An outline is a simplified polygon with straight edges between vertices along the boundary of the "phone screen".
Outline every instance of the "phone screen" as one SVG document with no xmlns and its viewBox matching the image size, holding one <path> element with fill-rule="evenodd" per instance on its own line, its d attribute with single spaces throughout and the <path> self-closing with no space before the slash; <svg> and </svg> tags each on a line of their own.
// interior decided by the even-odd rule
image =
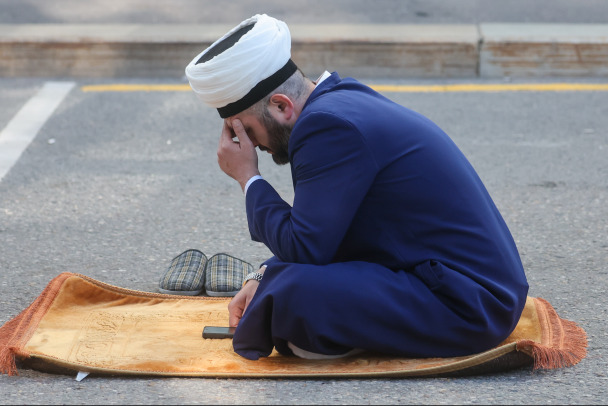
<svg viewBox="0 0 608 406">
<path fill-rule="evenodd" d="M 202 333 L 203 338 L 214 339 L 232 338 L 234 334 L 236 327 L 223 327 L 209 326 L 205 326 L 203 330 L 203 335 Z"/>
</svg>

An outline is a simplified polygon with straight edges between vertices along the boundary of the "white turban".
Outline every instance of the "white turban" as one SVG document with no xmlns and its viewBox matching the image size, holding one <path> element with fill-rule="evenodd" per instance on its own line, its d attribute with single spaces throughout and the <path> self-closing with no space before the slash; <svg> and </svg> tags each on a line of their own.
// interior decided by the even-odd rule
<svg viewBox="0 0 608 406">
<path fill-rule="evenodd" d="M 241 112 L 260 100 L 281 84 L 298 69 L 291 59 L 291 39 L 289 29 L 285 23 L 264 14 L 258 14 L 242 22 L 193 59 L 184 71 L 197 97 L 210 106 L 218 109 L 221 117 L 225 118 Z"/>
</svg>

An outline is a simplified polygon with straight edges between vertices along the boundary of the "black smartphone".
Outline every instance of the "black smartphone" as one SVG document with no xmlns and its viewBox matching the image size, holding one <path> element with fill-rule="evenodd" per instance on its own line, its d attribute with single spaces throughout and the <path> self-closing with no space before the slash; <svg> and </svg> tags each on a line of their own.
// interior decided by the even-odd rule
<svg viewBox="0 0 608 406">
<path fill-rule="evenodd" d="M 205 326 L 203 330 L 202 337 L 207 339 L 216 339 L 233 338 L 234 332 L 236 328 L 234 327 L 225 327 Z"/>
</svg>

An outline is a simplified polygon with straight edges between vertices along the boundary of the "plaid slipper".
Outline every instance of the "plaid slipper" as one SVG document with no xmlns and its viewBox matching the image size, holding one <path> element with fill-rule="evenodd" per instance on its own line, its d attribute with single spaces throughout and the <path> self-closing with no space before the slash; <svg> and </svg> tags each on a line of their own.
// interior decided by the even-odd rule
<svg viewBox="0 0 608 406">
<path fill-rule="evenodd" d="M 198 295 L 203 291 L 205 272 L 205 268 L 208 261 L 204 253 L 198 250 L 193 249 L 189 249 L 180 254 L 173 259 L 169 267 L 160 279 L 159 286 L 160 293 L 179 295 L 187 295 L 189 296 Z"/>
<path fill-rule="evenodd" d="M 254 268 L 251 264 L 239 259 L 224 253 L 218 253 L 210 258 L 205 269 L 205 287 L 206 293 L 210 296 L 235 296 L 241 288 L 245 278 L 248 273 L 253 272 Z"/>
</svg>

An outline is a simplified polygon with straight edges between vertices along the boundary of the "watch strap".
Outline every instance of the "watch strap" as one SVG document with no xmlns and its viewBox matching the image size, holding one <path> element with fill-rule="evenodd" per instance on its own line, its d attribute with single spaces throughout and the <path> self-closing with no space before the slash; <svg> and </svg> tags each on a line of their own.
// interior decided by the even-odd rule
<svg viewBox="0 0 608 406">
<path fill-rule="evenodd" d="M 262 280 L 263 274 L 259 272 L 252 272 L 248 274 L 247 274 L 244 280 L 243 285 L 243 286 L 250 280 L 255 280 L 259 282 Z"/>
</svg>

